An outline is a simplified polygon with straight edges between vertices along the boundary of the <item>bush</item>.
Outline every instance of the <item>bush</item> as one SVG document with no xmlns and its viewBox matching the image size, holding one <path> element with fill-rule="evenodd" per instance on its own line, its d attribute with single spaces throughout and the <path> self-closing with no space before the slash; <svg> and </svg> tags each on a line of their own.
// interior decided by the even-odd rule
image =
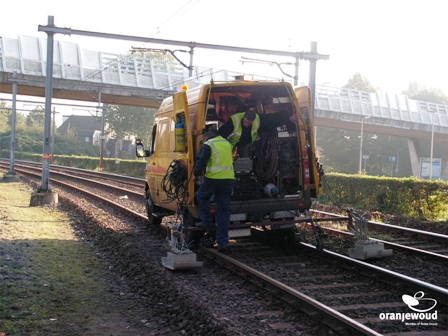
<svg viewBox="0 0 448 336">
<path fill-rule="evenodd" d="M 331 195 L 323 193 L 322 200 L 334 198 L 337 203 L 373 211 L 379 211 L 391 214 L 405 215 L 420 219 L 439 220 L 447 220 L 448 216 L 448 183 L 443 181 L 431 181 L 419 180 L 415 178 L 401 178 L 379 177 L 331 173 L 324 176 L 324 177 L 331 191 Z"/>
</svg>

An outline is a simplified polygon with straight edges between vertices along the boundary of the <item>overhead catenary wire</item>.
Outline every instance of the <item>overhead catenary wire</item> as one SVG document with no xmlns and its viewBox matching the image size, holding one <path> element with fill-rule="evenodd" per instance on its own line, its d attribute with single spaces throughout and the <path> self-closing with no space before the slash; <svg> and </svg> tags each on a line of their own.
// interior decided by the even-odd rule
<svg viewBox="0 0 448 336">
<path fill-rule="evenodd" d="M 199 2 L 201 0 L 190 0 L 178 10 L 175 12 L 159 25 L 150 33 L 150 35 L 157 34 L 159 34 L 161 32 L 161 28 L 167 24 L 168 22 L 172 21 L 175 17 L 179 17 L 185 13 L 189 8 L 186 7 L 190 6 L 191 9 L 195 4 L 195 2 Z"/>
</svg>

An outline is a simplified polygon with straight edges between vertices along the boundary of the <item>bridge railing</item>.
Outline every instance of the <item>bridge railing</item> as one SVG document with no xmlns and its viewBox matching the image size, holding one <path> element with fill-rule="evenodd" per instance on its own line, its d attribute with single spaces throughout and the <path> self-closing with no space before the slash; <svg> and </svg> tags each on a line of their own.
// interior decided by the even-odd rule
<svg viewBox="0 0 448 336">
<path fill-rule="evenodd" d="M 316 92 L 315 109 L 322 111 L 327 111 L 326 116 L 331 118 L 342 119 L 349 121 L 360 121 L 364 117 L 369 117 L 369 122 L 386 126 L 393 126 L 409 128 L 430 131 L 434 124 L 434 132 L 444 133 L 448 133 L 448 106 L 445 105 L 413 100 L 404 95 L 389 94 L 385 92 L 378 92 L 374 93 L 350 89 L 316 85 Z M 332 113 L 337 115 L 330 116 Z"/>
<path fill-rule="evenodd" d="M 236 76 L 247 75 L 247 73 L 240 71 L 234 71 L 212 68 L 197 66 L 193 67 L 193 72 L 192 77 L 188 75 L 186 70 L 184 70 L 185 74 L 184 82 L 191 88 L 204 84 L 210 83 L 212 81 L 216 82 L 223 81 L 234 81 Z M 277 77 L 267 76 L 263 75 L 251 74 L 252 78 L 259 81 L 280 81 L 284 79 Z M 293 81 L 289 79 L 284 80 L 292 83 Z"/>
<path fill-rule="evenodd" d="M 54 41 L 54 47 L 53 78 L 76 80 L 98 83 L 155 89 L 171 91 L 176 89 L 179 83 L 183 82 L 184 74 L 183 68 L 178 62 L 169 62 L 130 55 L 120 55 L 80 49 L 79 45 L 69 42 Z M 46 76 L 46 39 L 19 35 L 19 39 L 0 37 L 0 71 L 9 72 L 15 71 L 25 75 Z"/>
</svg>

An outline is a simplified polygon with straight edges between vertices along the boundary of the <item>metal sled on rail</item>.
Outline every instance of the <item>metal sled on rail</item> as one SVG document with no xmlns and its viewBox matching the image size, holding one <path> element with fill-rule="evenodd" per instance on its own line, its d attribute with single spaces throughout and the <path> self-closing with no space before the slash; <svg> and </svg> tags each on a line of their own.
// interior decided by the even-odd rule
<svg viewBox="0 0 448 336">
<path fill-rule="evenodd" d="M 196 260 L 196 254 L 191 251 L 188 247 L 183 234 L 180 230 L 181 224 L 176 222 L 172 222 L 167 224 L 167 228 L 170 232 L 170 234 L 167 238 L 167 244 L 170 249 L 166 257 L 162 257 L 162 262 L 163 266 L 169 269 L 174 270 L 186 270 L 200 268 L 204 265 L 202 262 Z"/>
<path fill-rule="evenodd" d="M 383 243 L 371 240 L 370 239 L 367 234 L 367 224 L 368 220 L 351 209 L 346 209 L 349 215 L 348 228 L 354 235 L 356 240 L 354 248 L 349 248 L 348 253 L 351 258 L 360 259 L 360 260 L 375 259 L 386 257 L 392 255 L 393 251 L 392 249 L 385 249 Z"/>
</svg>

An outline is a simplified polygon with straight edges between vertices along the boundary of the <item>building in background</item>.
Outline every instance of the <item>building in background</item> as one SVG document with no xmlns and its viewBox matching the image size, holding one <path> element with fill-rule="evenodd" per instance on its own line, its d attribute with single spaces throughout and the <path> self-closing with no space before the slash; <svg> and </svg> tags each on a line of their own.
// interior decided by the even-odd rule
<svg viewBox="0 0 448 336">
<path fill-rule="evenodd" d="M 73 131 L 77 136 L 78 140 L 84 143 L 89 145 L 94 146 L 100 145 L 101 125 L 101 120 L 95 117 L 91 116 L 86 116 L 72 115 L 70 116 L 63 116 L 63 124 L 58 128 L 60 135 L 66 135 L 68 131 Z"/>
<path fill-rule="evenodd" d="M 65 135 L 69 132 L 73 132 L 77 137 L 79 141 L 91 146 L 101 146 L 101 119 L 93 116 L 87 116 L 71 115 L 69 116 L 63 116 L 63 124 L 58 128 L 60 135 Z M 134 159 L 135 155 L 134 151 L 135 137 L 131 136 L 126 139 L 116 139 L 111 136 L 107 130 L 107 125 L 105 125 L 105 152 L 104 157 L 109 158 Z"/>
</svg>

